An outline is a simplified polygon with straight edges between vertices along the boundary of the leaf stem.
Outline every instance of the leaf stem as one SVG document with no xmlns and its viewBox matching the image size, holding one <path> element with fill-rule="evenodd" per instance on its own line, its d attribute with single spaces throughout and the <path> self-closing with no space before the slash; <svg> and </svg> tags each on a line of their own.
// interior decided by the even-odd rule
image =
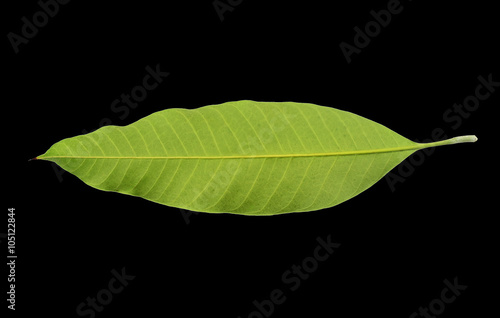
<svg viewBox="0 0 500 318">
<path fill-rule="evenodd" d="M 427 143 L 421 143 L 422 148 L 420 149 L 431 147 L 435 147 L 439 146 L 455 144 L 462 143 L 476 142 L 478 139 L 475 135 L 466 135 L 464 136 L 460 136 L 440 141 Z"/>
</svg>

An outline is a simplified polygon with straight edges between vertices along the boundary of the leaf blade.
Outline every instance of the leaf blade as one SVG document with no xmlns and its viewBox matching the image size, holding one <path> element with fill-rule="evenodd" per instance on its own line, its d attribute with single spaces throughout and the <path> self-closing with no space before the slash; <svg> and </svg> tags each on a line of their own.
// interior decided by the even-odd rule
<svg viewBox="0 0 500 318">
<path fill-rule="evenodd" d="M 169 109 L 155 113 L 127 126 L 107 126 L 88 134 L 65 139 L 55 144 L 45 154 L 36 158 L 54 161 L 89 185 L 98 189 L 137 196 L 162 204 L 203 212 L 223 212 L 252 215 L 268 215 L 316 210 L 334 206 L 363 192 L 414 151 L 428 147 L 461 142 L 470 142 L 478 140 L 467 136 L 429 144 L 416 143 L 375 122 L 351 113 L 327 107 L 301 103 L 240 101 L 207 106 L 195 110 Z"/>
</svg>

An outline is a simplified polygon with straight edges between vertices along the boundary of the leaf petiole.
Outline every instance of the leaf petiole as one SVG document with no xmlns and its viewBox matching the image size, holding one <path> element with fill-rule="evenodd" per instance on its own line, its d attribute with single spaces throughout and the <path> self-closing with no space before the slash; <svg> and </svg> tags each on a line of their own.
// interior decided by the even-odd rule
<svg viewBox="0 0 500 318">
<path fill-rule="evenodd" d="M 421 149 L 427 148 L 430 147 L 434 147 L 453 144 L 464 143 L 476 142 L 478 139 L 475 135 L 467 135 L 463 136 L 459 136 L 444 140 L 428 143 L 422 143 L 420 144 L 422 148 Z"/>
</svg>

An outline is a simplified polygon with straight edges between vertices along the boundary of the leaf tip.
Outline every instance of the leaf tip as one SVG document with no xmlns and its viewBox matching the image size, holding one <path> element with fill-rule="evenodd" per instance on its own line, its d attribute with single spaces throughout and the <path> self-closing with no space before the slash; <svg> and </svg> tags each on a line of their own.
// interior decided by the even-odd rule
<svg viewBox="0 0 500 318">
<path fill-rule="evenodd" d="M 28 159 L 28 163 L 29 161 L 40 160 L 44 160 L 44 155 L 40 155 L 35 157 L 34 158 Z"/>
</svg>

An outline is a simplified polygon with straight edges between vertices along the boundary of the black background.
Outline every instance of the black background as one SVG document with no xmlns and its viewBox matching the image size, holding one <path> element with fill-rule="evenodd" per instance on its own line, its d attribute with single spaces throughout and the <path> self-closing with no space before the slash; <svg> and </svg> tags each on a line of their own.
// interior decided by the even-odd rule
<svg viewBox="0 0 500 318">
<path fill-rule="evenodd" d="M 59 6 L 59 12 L 15 53 L 7 35 L 11 32 L 21 34 L 23 15 L 30 20 L 40 8 L 36 1 L 19 1 L 3 10 L 4 91 L 2 136 L 4 185 L 0 234 L 6 232 L 7 208 L 16 208 L 16 315 L 26 316 L 27 311 L 54 317 L 79 317 L 75 308 L 107 287 L 113 269 L 136 277 L 95 317 L 113 317 L 130 314 L 194 317 L 255 317 L 253 301 L 265 301 L 276 288 L 283 291 L 287 301 L 274 307 L 271 317 L 347 317 L 368 316 L 407 317 L 439 297 L 447 279 L 468 287 L 439 317 L 480 317 L 497 311 L 498 288 L 494 288 L 498 273 L 492 270 L 499 240 L 493 218 L 499 208 L 492 204 L 496 191 L 494 150 L 499 140 L 490 130 L 498 124 L 492 110 L 498 107 L 500 87 L 454 130 L 442 114 L 474 93 L 480 76 L 499 81 L 498 12 L 487 2 L 465 2 L 401 1 L 402 10 L 348 63 L 339 46 L 342 41 L 352 45 L 356 26 L 362 29 L 373 19 L 369 11 L 386 9 L 389 1 L 270 1 L 244 0 L 225 13 L 222 22 L 210 1 L 136 1 L 111 3 L 75 1 Z M 405 180 L 390 187 L 385 178 L 352 200 L 327 210 L 270 217 L 248 217 L 233 215 L 192 214 L 134 197 L 95 190 L 68 173 L 56 174 L 51 163 L 27 160 L 41 154 L 59 140 L 99 128 L 104 122 L 124 126 L 163 108 L 192 108 L 241 99 L 306 102 L 347 110 L 380 123 L 413 140 L 429 139 L 434 129 L 442 129 L 448 137 L 475 133 L 478 143 L 443 147 L 424 159 Z M 342 245 L 292 292 L 282 279 L 283 273 L 313 254 L 318 239 L 329 237 Z M 157 66 L 170 75 L 126 116 L 111 109 L 112 102 L 142 82 L 147 66 Z M 1 309 L 6 308 L 7 268 L 3 267 Z M 5 238 L 0 238 L 3 262 L 7 254 Z"/>
</svg>

